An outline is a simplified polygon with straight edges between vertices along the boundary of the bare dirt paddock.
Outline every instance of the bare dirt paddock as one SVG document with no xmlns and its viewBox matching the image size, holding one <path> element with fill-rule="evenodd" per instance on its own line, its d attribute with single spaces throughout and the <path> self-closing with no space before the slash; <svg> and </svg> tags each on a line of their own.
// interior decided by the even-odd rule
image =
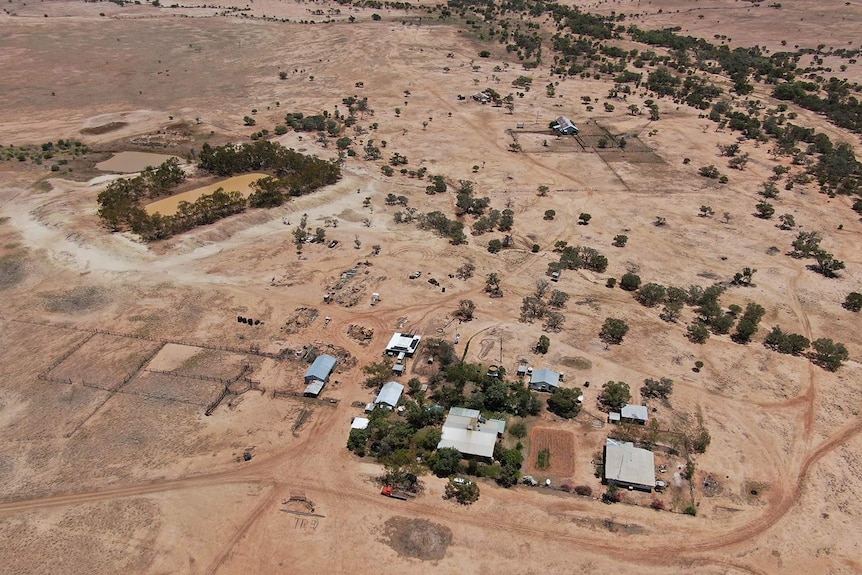
<svg viewBox="0 0 862 575">
<path fill-rule="evenodd" d="M 735 143 L 738 133 L 717 131 L 703 112 L 638 89 L 625 102 L 609 96 L 614 78 L 554 77 L 547 40 L 541 64 L 529 71 L 498 42 L 476 43 L 471 25 L 413 9 L 257 0 L 168 6 L 81 2 L 7 2 L 0 10 L 2 92 L 0 111 L 0 160 L 0 546 L 0 563 L 9 573 L 530 573 L 747 575 L 862 572 L 858 542 L 862 336 L 856 315 L 840 306 L 849 291 L 862 291 L 861 226 L 846 197 L 829 198 L 812 182 L 796 184 L 773 200 L 777 214 L 792 214 L 802 229 L 822 231 L 824 246 L 847 264 L 839 279 L 825 279 L 786 254 L 795 233 L 752 215 L 763 182 L 791 160 L 770 155 L 770 144 L 741 143 L 750 160 L 743 171 L 729 169 L 717 146 Z M 595 497 L 603 491 L 592 465 L 609 431 L 595 401 L 604 381 L 627 381 L 637 404 L 643 379 L 670 377 L 675 388 L 668 402 L 649 399 L 650 417 L 669 438 L 702 422 L 712 438 L 690 481 L 684 479 L 684 452 L 659 456 L 669 488 L 664 494 L 628 495 L 616 506 L 553 490 L 502 487 L 480 478 L 481 499 L 467 508 L 443 499 L 445 480 L 423 475 L 425 493 L 407 502 L 380 496 L 381 466 L 344 449 L 352 420 L 373 396 L 361 367 L 381 360 L 385 343 L 395 330 L 453 341 L 459 358 L 505 367 L 511 379 L 519 362 L 566 372 L 564 385 L 581 387 L 585 405 L 575 422 L 559 420 L 545 411 L 526 420 L 532 428 L 523 471 L 590 486 Z M 96 198 L 111 178 L 94 165 L 116 151 L 152 152 L 192 160 L 204 145 L 271 137 L 288 112 L 346 114 L 345 97 L 369 98 L 349 135 L 356 155 L 344 155 L 340 182 L 270 210 L 252 210 L 149 246 L 127 233 L 110 233 L 98 222 Z M 830 11 L 806 2 L 774 8 L 727 1 L 709 7 L 664 0 L 591 5 L 589 9 L 627 14 L 625 24 L 672 26 L 732 45 L 858 45 L 857 6 Z M 606 282 L 630 272 L 665 286 L 727 284 L 721 306 L 759 304 L 767 310 L 758 332 L 747 346 L 719 333 L 700 346 L 685 337 L 696 312 L 688 306 L 675 323 Z M 609 259 L 607 271 L 566 270 L 552 287 L 570 294 L 558 332 L 520 319 L 523 298 L 533 294 L 562 242 L 596 248 Z M 809 338 L 830 337 L 847 345 L 851 359 L 836 373 L 763 347 L 763 338 L 774 325 Z M 472 215 L 454 215 L 458 180 L 470 180 L 493 209 L 513 213 L 513 230 L 478 233 Z M 343 358 L 319 399 L 301 398 L 309 349 Z M 419 215 L 439 211 L 464 224 L 468 242 L 457 246 L 414 223 L 397 223 L 411 208 Z M 338 139 L 289 130 L 278 139 L 298 151 L 338 160 Z M 457 98 L 491 86 L 505 97 L 522 74 L 534 80 L 510 111 Z M 87 152 L 21 162 L 11 145 L 59 146 L 59 140 L 80 140 Z M 439 369 L 424 344 L 399 381 L 429 382 Z M 859 138 L 791 105 L 798 121 L 856 146 Z M 621 345 L 606 345 L 597 337 L 607 317 L 623 318 L 631 328 Z M 583 128 L 579 138 L 558 138 L 544 127 L 563 114 Z M 293 232 L 303 217 L 327 239 L 295 249 Z M 285 501 L 299 492 L 313 502 L 313 515 L 298 515 Z M 744 266 L 757 269 L 753 287 L 728 284 Z M 660 120 L 627 111 L 651 99 L 660 107 Z M 460 322 L 455 312 L 465 298 L 476 304 L 473 321 Z M 725 185 L 697 174 L 712 163 L 730 178 Z M 427 194 L 430 175 L 444 175 L 448 193 Z M 769 88 L 759 83 L 750 98 L 775 108 Z M 389 177 L 382 170 L 396 152 L 409 160 Z M 503 297 L 490 299 L 484 285 L 497 272 Z M 510 247 L 492 255 L 488 241 L 509 235 Z M 367 142 L 381 146 L 381 160 L 364 160 Z M 534 352 L 541 335 L 552 340 L 547 355 Z M 546 448 L 550 467 L 537 469 L 538 453 Z M 457 275 L 466 262 L 476 266 L 470 278 Z M 860 65 L 847 63 L 846 78 L 858 77 Z M 694 501 L 696 517 L 679 512 Z M 665 512 L 649 508 L 662 496 Z"/>
</svg>

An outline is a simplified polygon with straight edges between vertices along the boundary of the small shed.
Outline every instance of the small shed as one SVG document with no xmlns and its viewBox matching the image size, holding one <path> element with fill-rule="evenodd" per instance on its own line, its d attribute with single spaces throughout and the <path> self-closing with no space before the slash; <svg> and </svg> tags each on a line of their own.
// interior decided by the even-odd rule
<svg viewBox="0 0 862 575">
<path fill-rule="evenodd" d="M 622 421 L 629 423 L 635 423 L 643 425 L 648 421 L 648 411 L 647 406 L 627 404 L 622 408 L 620 415 Z"/>
<path fill-rule="evenodd" d="M 325 384 L 325 382 L 317 379 L 313 379 L 306 387 L 303 395 L 307 397 L 312 397 L 317 398 L 322 391 Z"/>
<path fill-rule="evenodd" d="M 564 116 L 561 116 L 556 119 L 556 124 L 554 125 L 554 129 L 561 134 L 566 135 L 577 135 L 579 132 L 579 130 L 575 124 L 568 118 Z"/>
<path fill-rule="evenodd" d="M 363 430 L 367 428 L 369 424 L 369 419 L 364 417 L 354 417 L 351 424 L 351 429 L 356 429 Z"/>
</svg>

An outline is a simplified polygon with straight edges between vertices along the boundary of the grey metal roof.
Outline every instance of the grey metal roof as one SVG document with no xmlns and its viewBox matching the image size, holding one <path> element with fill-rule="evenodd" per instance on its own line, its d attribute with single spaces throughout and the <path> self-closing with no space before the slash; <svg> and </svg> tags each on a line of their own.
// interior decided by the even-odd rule
<svg viewBox="0 0 862 575">
<path fill-rule="evenodd" d="M 337 363 L 337 359 L 328 355 L 319 355 L 314 361 L 305 374 L 306 379 L 311 378 L 326 381 Z"/>
<path fill-rule="evenodd" d="M 351 429 L 358 429 L 362 430 L 367 428 L 370 422 L 368 418 L 360 417 L 354 417 L 351 424 Z"/>
<path fill-rule="evenodd" d="M 467 418 L 480 418 L 480 411 L 478 410 L 461 407 L 452 407 L 449 412 L 449 415 L 466 417 Z"/>
<path fill-rule="evenodd" d="M 494 449 L 496 441 L 496 434 L 449 427 L 444 425 L 438 448 L 454 448 L 464 454 L 492 458 Z"/>
<path fill-rule="evenodd" d="M 549 369 L 537 369 L 533 371 L 530 382 L 531 385 L 542 384 L 546 384 L 554 387 L 559 386 L 560 374 Z"/>
<path fill-rule="evenodd" d="M 381 403 L 389 406 L 393 408 L 396 407 L 404 389 L 404 385 L 393 381 L 385 383 L 374 402 L 376 405 Z"/>
<path fill-rule="evenodd" d="M 325 384 L 324 380 L 317 379 L 313 379 L 307 386 L 304 392 L 305 395 L 309 395 L 318 396 L 321 392 Z"/>
<path fill-rule="evenodd" d="M 626 404 L 621 411 L 622 418 L 627 419 L 634 419 L 645 422 L 648 420 L 648 410 L 646 406 L 640 405 Z"/>
<path fill-rule="evenodd" d="M 655 485 L 655 461 L 653 452 L 635 447 L 633 443 L 607 439 L 605 451 L 604 474 L 606 480 L 652 489 Z"/>
</svg>

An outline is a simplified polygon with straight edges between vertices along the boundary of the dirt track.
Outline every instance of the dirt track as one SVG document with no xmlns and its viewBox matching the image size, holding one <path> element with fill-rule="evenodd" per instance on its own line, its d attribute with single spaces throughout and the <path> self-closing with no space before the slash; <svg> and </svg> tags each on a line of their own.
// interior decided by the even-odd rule
<svg viewBox="0 0 862 575">
<path fill-rule="evenodd" d="M 768 352 L 758 341 L 773 324 L 814 339 L 828 335 L 846 343 L 854 359 L 862 356 L 862 342 L 853 316 L 839 307 L 846 291 L 862 291 L 861 224 L 846 217 L 849 208 L 801 186 L 782 194 L 779 206 L 811 229 L 822 229 L 847 267 L 841 280 L 825 280 L 770 247 L 788 248 L 791 235 L 746 213 L 775 163 L 764 148 L 750 147 L 751 165 L 722 188 L 702 181 L 691 167 L 716 162 L 716 145 L 731 142 L 734 135 L 703 131 L 696 111 L 663 105 L 656 135 L 640 137 L 662 164 L 609 163 L 595 153 L 510 153 L 507 129 L 563 112 L 588 117 L 580 97 L 605 98 L 608 82 L 571 78 L 559 83 L 560 98 L 545 97 L 546 64 L 514 113 L 454 98 L 488 84 L 504 91 L 523 71 L 514 62 L 475 60 L 477 48 L 453 26 L 408 26 L 389 8 L 375 24 L 368 9 L 257 0 L 248 15 L 290 17 L 291 24 L 213 14 L 211 9 L 57 3 L 10 3 L 0 20 L 12 56 L 0 63 L 11 85 L 0 107 L 2 143 L 75 138 L 121 150 L 134 138 L 172 138 L 178 121 L 194 132 L 184 150 L 216 136 L 244 140 L 256 129 L 275 126 L 287 111 L 331 111 L 348 94 L 368 95 L 379 128 L 356 139 L 387 140 L 387 149 L 450 179 L 471 179 L 496 209 L 512 204 L 515 248 L 493 256 L 484 248 L 495 233 L 469 237 L 468 245 L 454 246 L 412 225 L 394 223 L 386 193 L 404 194 L 419 211 L 452 213 L 453 195 L 425 195 L 426 180 L 381 176 L 379 164 L 350 157 L 341 183 L 268 212 L 252 211 L 149 247 L 99 227 L 94 201 L 106 180 L 78 181 L 86 171 L 50 173 L 47 166 L 0 163 L 0 248 L 5 308 L 0 326 L 0 543 L 0 562 L 23 574 L 43 556 L 63 556 L 69 572 L 240 573 L 273 571 L 355 573 L 369 566 L 381 573 L 545 572 L 758 574 L 858 573 L 859 464 L 862 381 L 857 360 L 834 375 L 800 358 Z M 510 374 L 521 357 L 542 368 L 576 356 L 588 367 L 567 369 L 567 383 L 582 385 L 590 413 L 602 381 L 625 379 L 636 389 L 645 377 L 671 376 L 677 384 L 669 406 L 656 403 L 654 417 L 669 428 L 702 413 L 713 443 L 697 461 L 695 492 L 698 517 L 651 510 L 648 497 L 626 495 L 630 503 L 609 507 L 594 499 L 523 487 L 506 490 L 482 480 L 480 501 L 467 509 L 442 500 L 443 481 L 426 476 L 427 493 L 410 503 L 382 497 L 374 480 L 381 468 L 344 450 L 354 401 L 368 401 L 360 366 L 379 360 L 382 346 L 399 325 L 427 336 L 472 341 L 467 359 L 498 363 L 497 341 Z M 196 353 L 168 357 L 191 374 L 226 378 L 234 372 L 204 351 L 261 349 L 254 375 L 268 391 L 231 398 L 206 418 L 200 405 L 114 391 L 146 352 L 103 339 L 75 348 L 94 329 L 200 346 Z M 658 310 L 637 305 L 629 293 L 604 287 L 606 278 L 632 271 L 664 285 L 706 285 L 750 265 L 759 269 L 755 288 L 730 287 L 721 303 L 760 302 L 769 313 L 753 343 L 743 347 L 717 335 L 700 347 L 684 338 L 691 309 L 676 323 L 662 322 Z M 607 273 L 567 272 L 555 286 L 570 293 L 565 325 L 544 357 L 531 351 L 543 327 L 517 321 L 521 301 L 544 275 L 557 240 L 597 247 L 611 260 Z M 343 347 L 358 362 L 326 387 L 336 406 L 272 398 L 272 390 L 301 391 L 302 364 L 274 356 L 307 345 Z M 428 563 L 402 557 L 383 541 L 388 520 L 406 516 L 429 520 L 452 531 L 445 557 Z M 534 424 L 573 433 L 575 479 L 600 489 L 589 460 L 608 432 L 583 421 L 559 422 L 544 413 Z M 156 506 L 160 520 L 132 534 L 115 525 L 74 526 L 86 511 L 142 498 Z M 639 21 L 679 20 L 708 30 L 749 32 L 747 11 L 722 3 L 722 25 L 698 23 L 696 7 L 672 17 L 670 0 L 643 10 Z M 367 260 L 366 293 L 353 307 L 322 303 L 322 294 L 341 272 Z M 289 236 L 303 213 L 313 229 L 333 217 L 339 226 L 324 229 L 340 246 L 307 245 L 298 256 Z M 278 511 L 281 498 L 303 490 L 322 516 L 313 529 Z M 620 102 L 616 113 L 596 111 L 589 117 L 615 133 L 642 133 L 645 118 L 626 115 Z M 624 344 L 606 349 L 596 337 L 603 320 L 613 314 L 632 325 Z M 321 316 L 308 327 L 288 334 L 280 329 L 298 307 L 316 307 Z M 333 149 L 291 132 L 284 140 L 309 153 L 334 158 Z M 341 9 L 333 24 L 298 25 L 319 7 Z M 450 322 L 461 298 L 478 304 L 473 322 Z M 374 329 L 371 344 L 363 347 L 345 333 L 351 323 Z M 483 283 L 488 273 L 500 273 L 504 298 L 488 299 Z M 96 551 L 106 540 L 143 542 L 119 555 Z M 734 213 L 730 223 L 696 216 L 699 205 Z M 718 478 L 722 492 L 708 497 L 700 487 L 706 474 Z M 313 414 L 295 439 L 289 430 L 308 404 Z M 448 277 L 467 260 L 477 265 L 473 279 Z M 38 379 L 39 374 L 61 358 L 54 375 L 73 384 Z M 237 326 L 236 315 L 265 319 L 260 327 Z M 760 40 L 778 49 L 778 33 L 764 29 Z M 625 249 L 610 244 L 620 232 L 631 237 Z M 81 56 L 112 52 L 105 64 Z M 241 125 L 253 107 L 258 128 Z M 584 210 L 594 216 L 588 227 L 576 224 Z M 794 7 L 772 12 L 789 23 Z M 371 308 L 370 291 L 380 291 L 382 302 Z M 544 199 L 534 192 L 540 184 L 553 190 Z M 668 218 L 667 227 L 652 226 L 657 214 Z M 834 141 L 851 137 L 827 126 Z M 406 279 L 413 269 L 424 271 L 421 280 Z M 493 347 L 479 345 L 495 329 Z M 54 79 L 77 71 L 62 87 Z M 119 87 L 109 101 L 104 86 Z M 253 461 L 237 461 L 250 448 Z"/>
</svg>

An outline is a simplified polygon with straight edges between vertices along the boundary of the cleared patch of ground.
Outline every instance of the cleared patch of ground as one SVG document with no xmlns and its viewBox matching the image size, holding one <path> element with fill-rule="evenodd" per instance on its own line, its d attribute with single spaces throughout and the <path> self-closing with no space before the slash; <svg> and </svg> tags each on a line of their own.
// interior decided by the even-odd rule
<svg viewBox="0 0 862 575">
<path fill-rule="evenodd" d="M 427 561 L 439 560 L 444 558 L 448 547 L 452 542 L 452 531 L 448 527 L 433 523 L 425 519 L 418 519 L 403 517 L 391 517 L 384 525 L 384 540 L 387 545 L 397 552 L 399 556 L 419 559 Z"/>
</svg>

